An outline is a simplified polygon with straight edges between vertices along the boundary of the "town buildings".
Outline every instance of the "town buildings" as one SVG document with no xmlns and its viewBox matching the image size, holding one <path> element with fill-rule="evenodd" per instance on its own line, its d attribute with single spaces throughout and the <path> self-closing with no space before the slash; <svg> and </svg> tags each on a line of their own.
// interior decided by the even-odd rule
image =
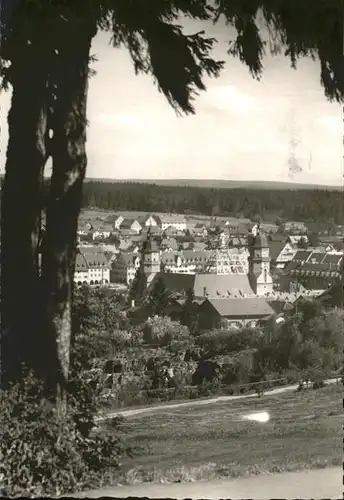
<svg viewBox="0 0 344 500">
<path fill-rule="evenodd" d="M 324 290 L 337 283 L 341 280 L 343 261 L 343 253 L 334 251 L 328 252 L 321 252 L 314 250 L 298 250 L 292 260 L 286 266 L 283 274 L 280 279 L 281 286 L 280 287 L 281 291 L 293 291 L 301 289 L 312 290 Z"/>
<path fill-rule="evenodd" d="M 110 283 L 110 267 L 109 262 L 104 253 L 95 248 L 86 248 L 77 253 L 75 267 L 74 281 L 76 285 L 81 285 L 85 284 L 90 285 L 106 285 Z"/>
</svg>

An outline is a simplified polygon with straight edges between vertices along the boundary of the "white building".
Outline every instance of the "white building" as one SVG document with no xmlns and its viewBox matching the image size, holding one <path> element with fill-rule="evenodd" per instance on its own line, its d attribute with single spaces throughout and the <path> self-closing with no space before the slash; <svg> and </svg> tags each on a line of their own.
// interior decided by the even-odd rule
<svg viewBox="0 0 344 500">
<path fill-rule="evenodd" d="M 166 272 L 182 274 L 194 274 L 201 271 L 206 265 L 211 255 L 211 251 L 197 251 L 187 250 L 185 251 L 177 252 L 173 252 L 168 251 L 161 254 L 161 261 L 163 265 Z"/>
<path fill-rule="evenodd" d="M 167 215 L 163 214 L 165 215 L 160 215 L 161 225 L 162 231 L 166 230 L 167 228 L 172 227 L 177 230 L 180 231 L 186 231 L 187 227 L 186 219 L 183 215 L 175 214 L 171 215 Z"/>
<path fill-rule="evenodd" d="M 145 215 L 137 217 L 138 222 L 140 223 L 142 227 L 157 227 L 161 226 L 161 222 L 159 217 L 158 216 L 149 214 L 150 215 Z"/>
<path fill-rule="evenodd" d="M 91 285 L 110 284 L 110 265 L 106 257 L 103 252 L 89 249 L 85 247 L 76 255 L 76 261 L 74 277 L 74 282 L 78 285 L 86 284 Z"/>
<path fill-rule="evenodd" d="M 93 240 L 109 238 L 111 234 L 111 231 L 108 230 L 108 228 L 99 228 L 92 233 L 92 238 Z"/>
</svg>

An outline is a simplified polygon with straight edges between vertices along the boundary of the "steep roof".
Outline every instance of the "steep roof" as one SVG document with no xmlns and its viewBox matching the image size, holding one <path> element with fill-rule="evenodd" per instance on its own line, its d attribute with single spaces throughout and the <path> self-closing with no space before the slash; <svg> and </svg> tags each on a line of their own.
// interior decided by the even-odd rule
<svg viewBox="0 0 344 500">
<path fill-rule="evenodd" d="M 200 297 L 204 296 L 204 292 L 210 297 L 216 298 L 217 297 L 240 296 L 247 295 L 245 296 L 255 295 L 250 284 L 248 276 L 245 274 L 230 274 L 226 275 L 206 274 L 197 274 L 195 277 L 194 292 L 195 296 Z"/>
<path fill-rule="evenodd" d="M 326 255 L 323 261 L 324 264 L 327 264 L 335 266 L 339 266 L 340 263 L 343 257 L 343 255 L 333 254 L 326 254 Z"/>
<path fill-rule="evenodd" d="M 90 253 L 85 252 L 83 255 L 89 269 L 90 268 L 109 268 L 109 262 L 103 252 L 100 252 L 96 254 Z"/>
<path fill-rule="evenodd" d="M 161 276 L 165 287 L 172 292 L 179 293 L 187 292 L 191 289 L 194 290 L 195 277 L 196 275 L 181 274 L 175 273 L 159 273 L 159 276 Z"/>
<path fill-rule="evenodd" d="M 81 253 L 77 253 L 76 257 L 75 266 L 75 270 L 76 272 L 87 271 L 88 267 L 87 268 L 87 263 L 84 257 Z"/>
<path fill-rule="evenodd" d="M 270 254 L 271 260 L 276 260 L 279 255 L 284 248 L 286 244 L 286 241 L 270 241 L 269 244 Z"/>
<path fill-rule="evenodd" d="M 133 223 L 137 221 L 137 219 L 135 218 L 125 218 L 121 223 L 119 227 L 120 227 L 120 230 L 125 229 L 131 229 Z"/>
<path fill-rule="evenodd" d="M 308 263 L 314 264 L 318 264 L 322 263 L 326 255 L 326 253 L 322 252 L 312 252 L 308 260 Z"/>
<path fill-rule="evenodd" d="M 136 219 L 141 225 L 145 224 L 145 223 L 149 217 L 148 215 L 140 215 L 136 217 Z"/>
<path fill-rule="evenodd" d="M 298 250 L 294 256 L 293 261 L 301 261 L 306 262 L 312 253 L 312 251 L 303 250 Z"/>
<path fill-rule="evenodd" d="M 230 298 L 208 299 L 209 302 L 222 317 L 263 317 L 273 315 L 274 311 L 264 298 L 258 297 L 253 297 L 251 298 Z"/>
<path fill-rule="evenodd" d="M 119 214 L 109 214 L 104 220 L 103 222 L 106 223 L 115 223 L 121 215 Z"/>
</svg>

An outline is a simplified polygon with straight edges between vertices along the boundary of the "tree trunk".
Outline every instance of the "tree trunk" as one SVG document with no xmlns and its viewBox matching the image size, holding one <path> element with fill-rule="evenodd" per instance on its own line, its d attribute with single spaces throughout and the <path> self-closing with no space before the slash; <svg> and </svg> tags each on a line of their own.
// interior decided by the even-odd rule
<svg viewBox="0 0 344 500">
<path fill-rule="evenodd" d="M 1 383 L 3 387 L 21 378 L 21 363 L 25 362 L 29 367 L 42 372 L 44 362 L 50 363 L 49 354 L 43 340 L 38 337 L 39 331 L 37 320 L 40 316 L 40 310 L 38 270 L 38 254 L 37 250 L 40 228 L 42 177 L 46 160 L 45 142 L 47 122 L 46 105 L 47 81 L 45 69 L 46 53 L 21 40 L 13 53 L 10 78 L 13 88 L 12 102 L 8 117 L 9 135 L 5 176 L 2 190 L 1 211 Z"/>
<path fill-rule="evenodd" d="M 54 133 L 52 144 L 53 168 L 47 209 L 46 228 L 41 274 L 47 325 L 56 339 L 59 368 L 58 393 L 59 408 L 63 411 L 66 401 L 68 376 L 70 363 L 71 331 L 71 313 L 78 218 L 82 200 L 82 186 L 85 175 L 87 162 L 86 151 L 86 112 L 88 81 L 88 66 L 91 41 L 96 29 L 90 30 L 79 22 L 68 22 L 63 28 L 52 79 L 56 85 L 56 98 L 53 121 Z"/>
</svg>

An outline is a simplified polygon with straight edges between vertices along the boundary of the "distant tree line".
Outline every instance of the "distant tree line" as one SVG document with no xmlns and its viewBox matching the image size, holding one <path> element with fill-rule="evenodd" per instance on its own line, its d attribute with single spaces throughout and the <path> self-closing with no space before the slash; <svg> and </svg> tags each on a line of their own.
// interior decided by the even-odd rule
<svg viewBox="0 0 344 500">
<path fill-rule="evenodd" d="M 83 188 L 83 208 L 95 207 L 115 211 L 119 210 L 175 213 L 237 216 L 242 217 L 253 218 L 259 214 L 263 220 L 274 222 L 278 219 L 318 222 L 332 220 L 337 224 L 344 224 L 344 217 L 341 210 L 342 200 L 342 195 L 340 191 L 319 190 L 274 190 L 262 189 L 226 188 L 220 189 L 188 186 L 178 187 L 135 182 L 120 182 L 116 183 L 96 181 L 86 182 Z"/>
</svg>

